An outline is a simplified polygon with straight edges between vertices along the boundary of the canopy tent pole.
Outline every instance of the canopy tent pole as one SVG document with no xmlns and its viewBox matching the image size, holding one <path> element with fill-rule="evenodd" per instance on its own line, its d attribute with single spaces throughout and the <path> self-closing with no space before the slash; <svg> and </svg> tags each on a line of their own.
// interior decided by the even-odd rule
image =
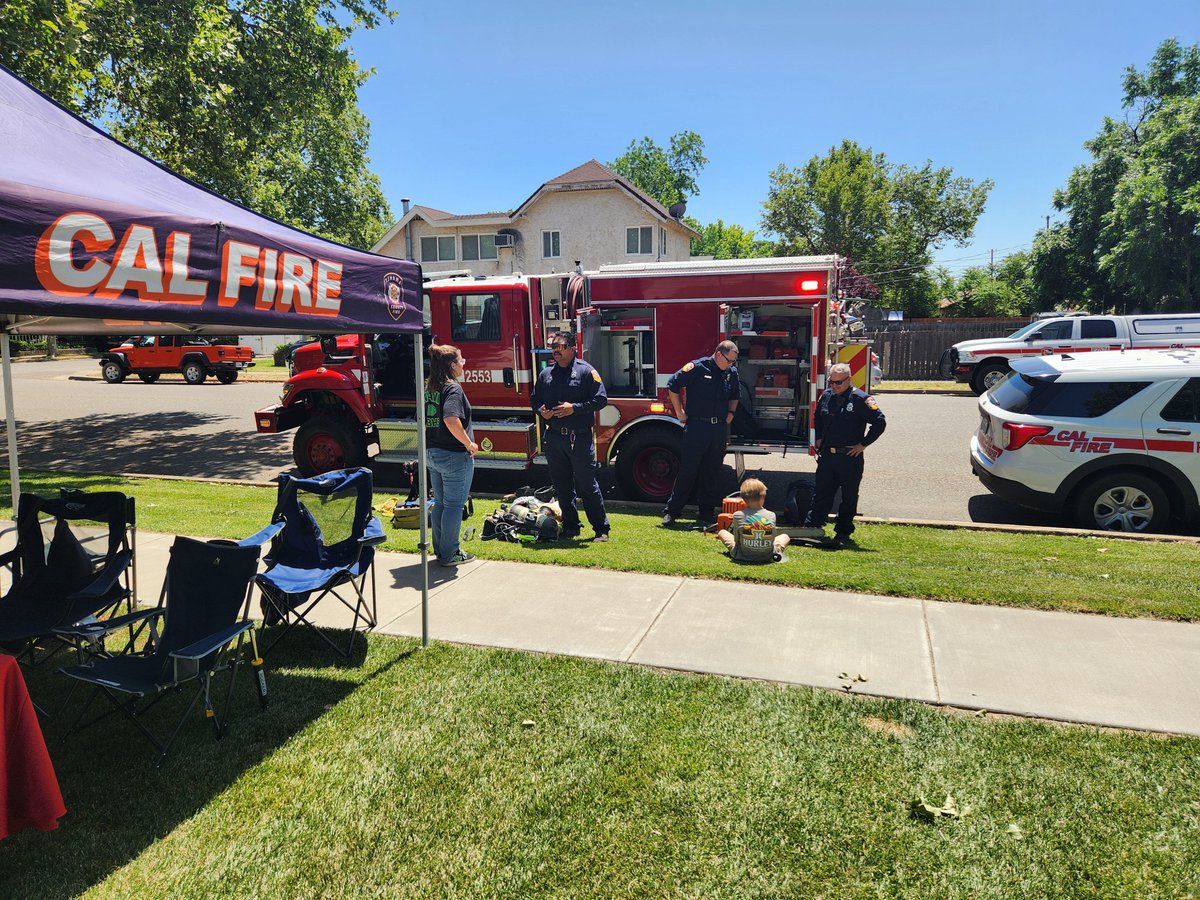
<svg viewBox="0 0 1200 900">
<path fill-rule="evenodd" d="M 19 464 L 17 452 L 14 403 L 12 385 L 10 334 L 5 331 L 0 334 L 0 355 L 2 362 L 4 390 L 6 430 L 13 518 L 16 517 L 20 492 L 19 473 Z"/>
<path fill-rule="evenodd" d="M 417 436 L 417 476 L 419 480 L 419 545 L 421 556 L 422 586 L 421 594 L 422 648 L 427 648 L 429 643 L 428 601 L 429 597 L 428 542 L 428 494 L 426 470 L 427 455 L 424 422 L 424 387 L 423 334 L 421 330 L 413 333 L 415 369 L 414 373 L 415 401 L 414 411 Z"/>
</svg>

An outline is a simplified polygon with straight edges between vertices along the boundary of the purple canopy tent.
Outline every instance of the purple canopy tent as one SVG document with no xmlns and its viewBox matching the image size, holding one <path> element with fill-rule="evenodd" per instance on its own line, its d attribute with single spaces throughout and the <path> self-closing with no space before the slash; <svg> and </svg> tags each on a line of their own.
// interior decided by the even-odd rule
<svg viewBox="0 0 1200 900">
<path fill-rule="evenodd" d="M 0 330 L 13 509 L 17 506 L 19 485 L 10 365 L 9 334 L 217 333 L 290 334 L 406 332 L 414 335 L 417 383 L 421 379 L 422 280 L 418 264 L 358 250 L 312 235 L 250 211 L 178 175 L 124 145 L 62 107 L 0 65 Z M 418 429 L 420 459 L 425 460 L 424 435 Z"/>
</svg>

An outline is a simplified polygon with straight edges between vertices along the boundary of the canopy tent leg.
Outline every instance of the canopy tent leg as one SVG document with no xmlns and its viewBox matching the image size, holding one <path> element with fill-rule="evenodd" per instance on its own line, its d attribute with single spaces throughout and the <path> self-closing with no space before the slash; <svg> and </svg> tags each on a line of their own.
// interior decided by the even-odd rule
<svg viewBox="0 0 1200 900">
<path fill-rule="evenodd" d="M 13 518 L 15 519 L 20 494 L 19 467 L 17 452 L 14 403 L 12 385 L 10 334 L 6 331 L 0 334 L 0 355 L 2 362 L 4 389 L 6 430 Z"/>
<path fill-rule="evenodd" d="M 423 335 L 420 330 L 413 334 L 415 370 L 415 411 L 418 451 L 418 463 L 419 493 L 418 497 L 419 541 L 422 575 L 421 608 L 422 649 L 427 648 L 429 643 L 428 603 L 429 599 L 428 538 L 428 506 L 426 434 L 424 426 L 424 388 Z"/>
</svg>

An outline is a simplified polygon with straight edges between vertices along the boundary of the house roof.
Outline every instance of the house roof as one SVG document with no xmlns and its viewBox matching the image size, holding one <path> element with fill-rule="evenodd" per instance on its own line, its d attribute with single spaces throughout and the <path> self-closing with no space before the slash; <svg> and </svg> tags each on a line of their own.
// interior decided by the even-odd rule
<svg viewBox="0 0 1200 900">
<path fill-rule="evenodd" d="M 373 249 L 380 249 L 392 240 L 409 222 L 418 217 L 431 224 L 443 227 L 478 225 L 509 225 L 525 215 L 530 206 L 544 194 L 557 191 L 582 190 L 620 189 L 648 208 L 660 219 L 673 223 L 693 237 L 700 237 L 699 233 L 679 220 L 673 218 L 664 206 L 623 177 L 597 161 L 593 159 L 544 183 L 514 211 L 461 215 L 416 204 L 378 241 Z"/>
<path fill-rule="evenodd" d="M 614 184 L 651 210 L 660 218 L 677 224 L 692 236 L 699 237 L 699 233 L 679 220 L 675 220 L 664 206 L 620 175 L 597 161 L 593 159 L 544 183 L 513 212 L 512 219 L 518 219 L 544 193 L 562 190 L 611 189 Z"/>
</svg>

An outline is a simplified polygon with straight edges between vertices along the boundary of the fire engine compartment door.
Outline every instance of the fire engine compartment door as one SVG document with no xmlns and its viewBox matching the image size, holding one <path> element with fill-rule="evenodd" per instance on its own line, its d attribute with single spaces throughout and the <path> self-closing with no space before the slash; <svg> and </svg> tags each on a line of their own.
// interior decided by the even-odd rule
<svg viewBox="0 0 1200 900">
<path fill-rule="evenodd" d="M 601 334 L 601 316 L 598 310 L 591 308 L 580 310 L 578 317 L 579 340 L 577 346 L 583 359 L 594 365 L 599 346 Z"/>
<path fill-rule="evenodd" d="M 722 313 L 721 335 L 738 346 L 738 372 L 741 385 L 740 404 L 751 414 L 752 424 L 742 415 L 736 418 L 736 441 L 759 441 L 770 444 L 806 444 L 809 432 L 813 319 L 819 309 L 819 305 L 749 300 L 727 302 Z"/>
</svg>

